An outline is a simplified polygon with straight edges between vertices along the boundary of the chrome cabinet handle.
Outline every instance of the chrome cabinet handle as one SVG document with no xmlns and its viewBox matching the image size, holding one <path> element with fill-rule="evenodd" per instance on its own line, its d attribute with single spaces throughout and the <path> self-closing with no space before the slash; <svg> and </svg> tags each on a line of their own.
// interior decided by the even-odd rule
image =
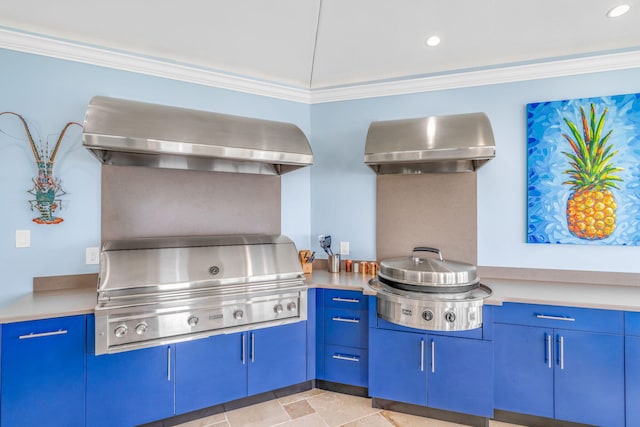
<svg viewBox="0 0 640 427">
<path fill-rule="evenodd" d="M 20 340 L 25 339 L 39 338 L 42 337 L 53 336 L 66 334 L 69 332 L 66 330 L 64 330 L 60 329 L 62 330 L 48 332 L 40 333 L 31 333 L 24 335 L 22 335 L 18 337 Z"/>
<path fill-rule="evenodd" d="M 431 372 L 434 373 L 435 373 L 435 340 L 432 340 L 431 343 Z"/>
<path fill-rule="evenodd" d="M 552 348 L 551 337 L 549 334 L 545 334 L 546 348 L 547 346 L 546 353 L 546 360 L 548 368 L 552 368 Z"/>
<path fill-rule="evenodd" d="M 576 319 L 568 316 L 558 316 L 542 314 L 535 314 L 536 318 L 541 319 L 555 320 L 566 321 L 571 321 L 572 323 Z"/>
<path fill-rule="evenodd" d="M 241 361 L 243 365 L 246 363 L 245 356 L 246 349 L 245 338 L 245 333 L 241 334 Z"/>
<path fill-rule="evenodd" d="M 357 318 L 349 318 L 337 317 L 333 317 L 332 320 L 334 321 L 352 323 L 359 323 L 359 319 Z"/>
<path fill-rule="evenodd" d="M 358 299 L 353 299 L 337 297 L 333 297 L 332 300 L 338 302 L 345 302 L 354 303 L 358 303 L 361 301 Z"/>
<path fill-rule="evenodd" d="M 420 371 L 423 372 L 424 372 L 424 361 L 425 357 L 424 353 L 425 349 L 424 343 L 424 339 L 421 339 L 421 344 L 420 363 Z"/>
<path fill-rule="evenodd" d="M 332 358 L 340 360 L 350 361 L 355 362 L 359 362 L 360 360 L 361 359 L 357 356 L 346 355 L 338 354 L 334 354 L 332 357 Z"/>
<path fill-rule="evenodd" d="M 563 336 L 559 336 L 559 341 L 558 339 L 559 345 L 559 359 L 560 369 L 563 370 L 564 368 L 564 340 Z"/>
<path fill-rule="evenodd" d="M 251 362 L 254 362 L 255 358 L 255 334 L 253 333 L 251 333 L 251 339 L 250 354 Z"/>
<path fill-rule="evenodd" d="M 171 346 L 167 347 L 167 381 L 171 381 Z"/>
</svg>

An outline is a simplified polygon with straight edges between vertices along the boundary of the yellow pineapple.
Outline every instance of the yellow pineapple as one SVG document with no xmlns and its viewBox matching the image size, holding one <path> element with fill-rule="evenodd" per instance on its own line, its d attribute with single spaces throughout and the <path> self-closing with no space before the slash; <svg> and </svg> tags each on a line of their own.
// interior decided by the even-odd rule
<svg viewBox="0 0 640 427">
<path fill-rule="evenodd" d="M 568 157 L 571 168 L 565 171 L 571 178 L 563 184 L 571 185 L 572 193 L 568 199 L 566 212 L 568 228 L 572 234 L 579 238 L 590 240 L 604 239 L 612 234 L 616 226 L 616 201 L 611 189 L 619 189 L 615 181 L 623 181 L 615 174 L 623 169 L 612 165 L 611 159 L 618 152 L 607 142 L 613 130 L 602 136 L 607 109 L 606 107 L 596 122 L 595 106 L 591 104 L 589 122 L 587 118 L 584 109 L 580 108 L 583 132 L 581 133 L 573 122 L 565 118 L 565 122 L 571 131 L 572 137 L 566 134 L 562 135 L 569 143 L 573 152 L 562 152 Z"/>
</svg>

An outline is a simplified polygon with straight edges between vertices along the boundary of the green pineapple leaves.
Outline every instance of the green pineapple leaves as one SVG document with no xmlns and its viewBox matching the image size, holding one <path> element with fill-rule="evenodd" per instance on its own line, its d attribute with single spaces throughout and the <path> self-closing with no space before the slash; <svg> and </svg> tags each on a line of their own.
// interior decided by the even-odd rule
<svg viewBox="0 0 640 427">
<path fill-rule="evenodd" d="M 611 159 L 617 154 L 618 150 L 613 150 L 613 146 L 608 142 L 613 130 L 609 130 L 603 137 L 602 134 L 608 109 L 606 107 L 597 119 L 593 102 L 590 106 L 590 117 L 587 119 L 584 109 L 580 107 L 582 123 L 582 132 L 576 124 L 566 118 L 563 118 L 572 135 L 562 134 L 571 147 L 573 152 L 561 152 L 568 157 L 571 168 L 565 171 L 571 178 L 563 183 L 571 185 L 574 190 L 595 189 L 600 190 L 608 188 L 619 188 L 615 183 L 623 180 L 616 174 L 624 169 L 613 166 Z"/>
</svg>

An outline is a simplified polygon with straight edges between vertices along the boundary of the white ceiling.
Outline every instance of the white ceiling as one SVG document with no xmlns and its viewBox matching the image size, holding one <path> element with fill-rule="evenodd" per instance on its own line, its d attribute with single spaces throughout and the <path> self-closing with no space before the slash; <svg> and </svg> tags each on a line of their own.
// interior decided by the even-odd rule
<svg viewBox="0 0 640 427">
<path fill-rule="evenodd" d="M 0 4 L 0 27 L 16 32 L 163 61 L 227 75 L 304 90 L 319 90 L 383 81 L 395 81 L 607 54 L 640 51 L 640 0 L 242 0 L 194 0 L 172 1 L 128 0 L 93 1 L 81 0 L 3 0 Z M 614 19 L 605 17 L 609 9 L 623 2 L 631 5 L 630 13 Z M 441 37 L 441 44 L 433 48 L 425 46 L 425 39 L 433 33 Z"/>
</svg>

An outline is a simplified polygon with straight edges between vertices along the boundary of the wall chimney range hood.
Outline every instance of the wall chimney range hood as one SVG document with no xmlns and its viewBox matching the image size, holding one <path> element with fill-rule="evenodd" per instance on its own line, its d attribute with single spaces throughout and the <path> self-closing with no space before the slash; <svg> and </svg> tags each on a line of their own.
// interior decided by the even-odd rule
<svg viewBox="0 0 640 427">
<path fill-rule="evenodd" d="M 470 172 L 474 171 L 495 156 L 495 145 L 493 133 L 488 117 L 483 113 L 469 113 L 457 115 L 431 116 L 422 118 L 372 122 L 369 128 L 366 143 L 364 161 L 376 174 L 414 174 L 429 173 Z"/>
<path fill-rule="evenodd" d="M 89 102 L 83 128 L 83 145 L 104 164 L 225 172 L 279 175 L 313 164 L 313 154 L 309 143 L 303 132 L 293 124 L 152 104 L 106 97 L 96 96 Z"/>
</svg>

